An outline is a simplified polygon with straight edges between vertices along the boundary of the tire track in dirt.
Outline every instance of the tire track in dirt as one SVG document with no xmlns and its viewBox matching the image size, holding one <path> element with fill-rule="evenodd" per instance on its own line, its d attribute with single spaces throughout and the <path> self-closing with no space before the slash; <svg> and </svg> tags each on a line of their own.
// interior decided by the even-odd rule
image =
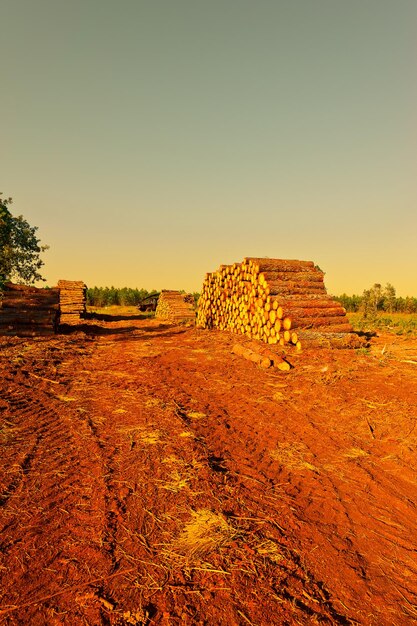
<svg viewBox="0 0 417 626">
<path fill-rule="evenodd" d="M 304 603 L 299 600 L 297 605 L 301 613 L 309 616 L 320 615 L 324 620 L 324 614 L 327 609 L 329 617 L 333 623 L 347 623 L 346 618 L 334 608 L 329 600 L 324 600 L 325 590 L 312 576 L 309 572 L 304 574 L 300 567 L 299 560 L 293 552 L 287 548 L 287 555 L 293 570 L 299 569 L 301 573 L 294 575 L 287 566 L 281 568 L 280 584 L 278 585 L 281 602 L 290 601 L 294 604 L 294 597 L 291 593 L 291 584 L 283 584 L 283 577 L 293 577 L 299 587 L 303 585 L 307 588 L 316 586 L 316 591 L 310 589 L 316 596 L 316 602 L 320 601 L 322 607 L 319 611 L 312 601 L 308 607 L 307 599 Z M 216 493 L 217 501 L 225 487 L 225 479 L 227 474 L 226 489 L 232 489 L 236 495 L 236 478 L 240 474 L 236 471 L 232 474 L 227 459 L 220 455 L 218 450 L 209 446 L 213 443 L 198 431 L 197 433 L 193 441 L 194 454 L 200 459 L 204 458 L 206 466 L 206 478 L 207 486 L 205 491 L 209 494 Z M 153 367 L 146 381 L 152 380 L 153 382 L 149 387 L 141 380 L 141 392 L 148 397 L 161 397 L 161 390 L 165 386 L 161 378 L 168 381 L 170 377 L 165 368 L 161 369 L 159 359 L 155 367 L 161 370 L 158 377 Z M 192 429 L 192 419 L 188 415 L 191 411 L 191 406 L 184 408 L 177 402 L 173 403 L 170 395 L 173 390 L 169 388 L 169 394 L 164 397 L 167 406 L 173 407 L 174 413 L 183 423 L 185 427 Z M 217 427 L 223 426 L 227 429 L 231 428 L 226 416 L 220 415 L 217 421 Z M 276 514 L 276 510 L 269 510 L 268 514 L 271 519 Z M 248 460 L 247 465 L 248 471 L 254 473 L 252 465 Z M 176 388 L 173 393 L 177 398 L 180 394 Z M 230 507 L 230 493 L 226 497 Z M 282 533 L 278 539 L 282 540 Z M 228 507 L 224 505 L 226 511 Z"/>
<path fill-rule="evenodd" d="M 369 516 L 367 512 L 370 502 L 366 492 L 363 503 L 360 497 L 356 504 L 350 497 L 349 506 L 345 506 L 344 501 L 347 491 L 343 482 L 338 485 L 329 472 L 319 480 L 330 490 L 325 500 L 322 496 L 322 506 L 318 510 L 315 501 L 322 490 L 318 482 L 310 496 L 306 491 L 303 478 L 294 483 L 297 477 L 285 471 L 280 471 L 291 484 L 286 491 L 291 491 L 291 485 L 297 488 L 293 504 L 297 519 L 315 529 L 317 541 L 317 531 L 323 536 L 322 543 L 330 535 L 335 546 L 331 547 L 336 556 L 344 554 L 344 558 L 353 570 L 353 583 L 349 598 L 354 606 L 358 583 L 362 582 L 363 594 L 374 585 L 371 581 L 383 578 L 387 574 L 377 569 L 370 559 L 372 552 L 362 553 L 364 542 L 360 541 L 361 549 L 354 536 L 366 532 L 369 524 Z M 217 459 L 221 459 L 220 449 L 223 449 L 223 457 L 228 454 L 232 458 L 229 443 L 231 439 L 245 442 L 244 454 L 236 458 L 236 447 L 234 451 L 236 466 L 241 468 L 246 466 L 246 471 L 252 471 L 255 466 L 258 472 L 258 478 L 274 480 L 273 465 L 270 461 L 265 464 L 264 451 L 257 446 L 257 429 L 253 427 L 253 439 L 252 444 L 247 425 L 253 419 L 253 403 L 248 414 L 245 404 L 248 399 L 234 411 L 232 420 L 223 407 L 227 404 L 227 397 L 217 397 L 211 402 L 202 403 L 197 409 L 207 413 L 211 420 L 196 423 L 195 430 L 199 437 L 203 436 L 213 442 L 213 454 Z M 184 372 L 178 387 L 171 392 L 181 397 L 180 387 L 182 384 L 184 407 L 190 407 L 192 401 L 200 395 L 205 396 L 204 389 L 195 387 L 195 378 Z M 390 479 L 372 477 L 373 488 L 378 490 L 375 499 L 383 502 L 388 496 L 394 503 L 400 495 L 391 488 Z M 286 438 L 291 441 L 314 440 L 312 436 L 296 428 L 297 420 L 296 414 L 292 419 L 285 419 Z M 377 585 L 373 592 L 376 596 L 380 595 L 379 614 L 374 623 L 401 624 L 403 618 L 395 622 L 391 616 L 386 617 L 386 595 L 380 593 Z M 331 529 L 328 524 L 321 524 L 320 518 L 323 512 L 328 519 L 329 504 L 337 510 L 336 526 Z M 322 447 L 334 445 L 334 436 L 328 437 L 326 431 L 321 431 Z M 405 590 L 409 595 L 410 607 L 417 591 L 411 586 Z M 398 604 L 399 594 L 394 588 L 389 599 L 393 604 Z M 165 376 L 167 380 L 176 380 L 174 368 L 171 364 L 171 373 Z M 395 573 L 394 579 L 400 580 L 401 572 L 391 570 L 391 575 Z M 347 528 L 343 518 L 348 519 L 348 526 L 351 537 L 345 535 Z M 410 526 L 410 509 L 406 514 L 407 523 L 404 527 Z M 246 419 L 245 429 L 239 430 L 238 425 Z M 217 418 L 220 405 L 223 415 Z M 361 608 L 358 604 L 357 615 L 361 615 Z M 380 547 L 373 538 L 374 548 Z M 360 468 L 359 472 L 366 473 L 366 468 Z M 312 515 L 317 509 L 317 519 Z M 223 459 L 221 468 L 225 469 Z M 350 516 L 354 512 L 355 520 Z M 398 536 L 395 543 L 398 548 Z M 344 576 L 346 583 L 349 578 Z M 263 413 L 260 408 L 257 413 Z M 233 423 L 232 430 L 229 422 Z"/>
<path fill-rule="evenodd" d="M 240 470 L 230 468 L 236 466 L 236 459 L 228 455 L 227 459 L 218 455 L 218 441 L 214 451 L 212 437 L 204 435 L 205 428 L 196 428 L 198 447 L 203 446 L 208 465 L 214 474 L 209 478 L 212 491 L 216 492 L 219 499 L 223 496 L 225 510 L 231 504 L 228 496 L 221 492 L 233 491 L 233 499 L 241 499 L 243 506 L 237 508 L 234 501 L 232 510 L 227 511 L 231 518 L 239 520 L 244 510 L 254 516 L 263 518 L 264 522 L 261 534 L 251 528 L 244 529 L 253 536 L 257 535 L 260 543 L 267 532 L 268 540 L 280 546 L 288 563 L 281 563 L 277 568 L 280 572 L 279 583 L 275 576 L 270 576 L 269 584 L 271 589 L 282 601 L 286 600 L 299 610 L 304 620 L 328 620 L 332 623 L 346 625 L 351 623 L 348 617 L 339 612 L 333 604 L 330 594 L 323 583 L 315 578 L 312 572 L 308 570 L 299 555 L 288 540 L 287 534 L 279 523 L 272 522 L 283 510 L 282 503 L 278 506 L 265 498 L 265 494 L 274 494 L 274 482 L 260 471 L 257 477 L 249 460 L 249 455 L 245 456 L 246 468 L 252 475 L 242 475 Z M 252 490 L 247 488 L 246 479 L 256 483 L 266 491 L 259 497 L 254 497 Z M 186 418 L 187 412 L 186 407 L 178 407 L 178 413 L 185 423 L 194 430 L 191 420 Z M 220 474 L 223 478 L 216 480 L 215 474 Z M 231 428 L 225 420 L 226 429 Z M 313 604 L 320 603 L 320 609 Z M 235 434 L 232 429 L 231 437 Z"/>
<path fill-rule="evenodd" d="M 356 545 L 358 557 L 364 562 L 363 576 L 368 586 L 378 596 L 378 587 L 384 580 L 391 579 L 393 583 L 385 592 L 381 607 L 401 602 L 407 618 L 411 617 L 407 609 L 416 601 L 416 588 L 412 581 L 417 580 L 415 563 L 416 545 L 410 539 L 410 528 L 415 527 L 415 503 L 410 494 L 416 491 L 415 472 L 409 462 L 415 463 L 415 456 L 399 457 L 398 453 L 402 448 L 404 435 L 400 432 L 398 416 L 414 418 L 411 400 L 412 390 L 408 393 L 408 402 L 404 402 L 401 386 L 391 386 L 392 371 L 383 372 L 379 362 L 376 376 L 367 371 L 365 375 L 359 370 L 354 373 L 350 395 L 346 394 L 346 386 L 341 397 L 340 386 L 335 385 L 327 391 L 338 397 L 332 403 L 347 407 L 347 414 L 355 415 L 357 422 L 357 431 L 351 443 L 354 447 L 347 449 L 346 436 L 342 437 L 336 449 L 344 451 L 344 459 L 334 459 L 325 467 L 327 480 L 333 485 L 334 496 L 350 522 L 352 551 Z M 336 421 L 330 419 L 320 420 L 320 411 L 323 407 L 313 405 L 306 410 L 309 418 L 323 423 L 324 427 L 331 428 L 337 434 L 343 433 L 344 419 Z M 372 433 L 369 429 L 369 419 L 363 416 L 364 405 L 374 412 L 380 406 L 385 413 L 370 418 L 377 429 Z M 381 380 L 386 392 L 382 404 L 380 394 Z M 309 510 L 305 518 L 312 522 L 314 511 Z M 404 431 L 406 438 L 411 432 L 407 426 Z M 398 560 L 398 548 L 403 555 Z M 380 429 L 379 424 L 384 424 L 384 430 Z M 320 527 L 319 514 L 316 523 Z M 366 547 L 361 549 L 358 544 Z M 337 528 L 337 535 L 341 534 Z"/>
<path fill-rule="evenodd" d="M 68 385 L 62 380 L 46 379 L 39 375 L 39 384 L 31 384 L 24 372 L 20 371 L 6 381 L 7 386 L 2 395 L 7 407 L 4 416 L 13 444 L 7 448 L 9 456 L 2 459 L 2 467 L 6 477 L 11 474 L 12 478 L 3 492 L 3 504 L 1 518 L 2 556 L 0 578 L 2 611 L 9 606 L 29 605 L 19 611 L 5 612 L 6 624 L 59 624 L 68 607 L 54 601 L 54 595 L 62 593 L 62 588 L 81 585 L 92 578 L 111 574 L 111 565 L 102 550 L 103 530 L 106 524 L 102 516 L 103 484 L 101 463 L 94 441 L 80 419 L 80 414 L 69 407 L 73 404 Z M 64 357 L 73 361 L 73 371 L 76 376 L 78 357 L 69 349 Z M 100 610 L 91 610 L 91 623 L 101 623 Z M 43 606 L 38 606 L 35 599 L 52 596 Z M 72 607 L 75 616 L 73 623 L 77 623 L 77 608 Z M 26 582 L 23 590 L 19 583 L 22 579 Z M 78 618 L 81 622 L 84 618 L 81 611 Z"/>
<path fill-rule="evenodd" d="M 229 355 L 232 338 L 222 335 L 137 324 L 137 330 L 128 335 L 103 336 L 86 352 L 77 340 L 56 365 L 62 388 L 40 381 L 41 409 L 34 427 L 31 414 L 34 397 L 30 370 L 14 388 L 13 412 L 6 408 L 9 421 L 24 417 L 19 425 L 26 434 L 27 446 L 18 441 L 19 460 L 36 447 L 26 471 L 0 511 L 6 512 L 4 534 L 15 541 L 6 556 L 8 569 L 24 558 L 6 587 L 25 580 L 27 598 L 42 598 L 42 587 L 26 573 L 32 563 L 43 576 L 43 591 L 64 588 L 64 593 L 36 607 L 10 614 L 8 624 L 104 624 L 112 626 L 166 624 L 182 626 L 223 625 L 362 624 L 366 626 L 402 626 L 413 623 L 415 557 L 412 470 L 405 469 L 413 454 L 401 446 L 401 459 L 391 456 L 389 419 L 377 421 L 373 438 L 361 411 L 362 395 L 370 405 L 378 400 L 365 378 L 360 360 L 349 363 L 349 381 L 343 379 L 341 355 L 330 355 L 324 372 L 321 355 L 319 371 L 314 358 L 300 357 L 295 370 L 286 377 L 260 370 Z M 195 515 L 209 510 L 232 535 L 198 557 L 184 550 L 184 538 Z M 34 540 L 41 519 L 42 532 L 53 537 L 56 555 Z M 402 406 L 394 389 L 388 410 L 410 412 L 405 396 Z M 41 512 L 40 490 L 52 506 L 47 514 Z M 392 373 L 377 366 L 371 375 L 388 378 Z M 49 366 L 35 375 L 54 378 Z M 26 505 L 25 518 L 15 520 Z M 66 450 L 67 464 L 62 465 L 62 451 Z M 16 384 L 15 374 L 6 385 Z M 31 562 L 24 560 L 29 549 Z M 346 433 L 344 413 L 350 430 Z"/>
<path fill-rule="evenodd" d="M 208 464 L 213 471 L 222 475 L 222 483 L 215 482 L 211 488 L 219 494 L 223 491 L 225 485 L 233 491 L 233 498 L 242 499 L 242 507 L 232 511 L 232 516 L 238 519 L 244 510 L 254 516 L 263 518 L 270 526 L 267 530 L 269 540 L 276 542 L 284 552 L 288 563 L 278 567 L 284 575 L 284 580 L 280 580 L 280 584 L 272 587 L 279 597 L 288 600 L 304 614 L 304 620 L 320 617 L 325 620 L 326 610 L 332 624 L 350 624 L 349 618 L 336 609 L 332 602 L 331 595 L 322 581 L 318 580 L 301 559 L 297 551 L 298 547 L 287 539 L 296 528 L 296 523 L 289 524 L 289 518 L 293 517 L 289 510 L 295 504 L 296 496 L 291 497 L 289 506 L 283 505 L 283 500 L 289 500 L 287 495 L 279 491 L 281 478 L 262 468 L 265 464 L 264 455 L 256 446 L 244 445 L 244 457 L 237 458 L 225 445 L 225 435 L 229 440 L 240 441 L 243 445 L 245 431 L 238 431 L 229 425 L 227 418 L 219 418 L 211 421 L 211 427 L 215 421 L 215 433 L 211 433 L 201 421 L 196 427 L 186 418 L 185 423 L 195 431 L 198 442 L 204 445 Z M 275 525 L 271 520 L 280 519 L 284 516 L 288 519 Z M 227 429 L 223 437 L 219 432 L 222 423 Z M 258 494 L 254 496 L 252 484 L 258 484 Z M 183 406 L 179 413 L 186 416 L 187 409 Z M 321 606 L 319 611 L 314 604 L 319 602 Z M 206 409 L 210 418 L 210 410 L 206 405 Z M 263 524 L 264 534 L 267 524 Z M 196 388 L 192 392 L 196 397 Z M 267 461 L 267 466 L 273 465 Z M 255 534 L 251 528 L 251 535 Z"/>
<path fill-rule="evenodd" d="M 173 539 L 181 526 L 181 519 L 201 501 L 225 515 L 231 522 L 239 525 L 239 532 L 244 539 L 246 534 L 259 545 L 265 541 L 264 532 L 260 534 L 252 527 L 244 528 L 245 522 L 241 514 L 235 515 L 232 498 L 236 496 L 236 479 L 231 475 L 225 459 L 215 453 L 203 436 L 197 435 L 185 438 L 175 443 L 175 436 L 190 435 L 192 419 L 178 403 L 173 403 L 170 397 L 160 398 L 167 372 L 163 370 L 155 377 L 154 366 L 159 369 L 158 355 L 148 356 L 127 343 L 123 348 L 123 360 L 119 352 L 107 352 L 108 356 L 99 359 L 91 368 L 94 374 L 89 387 L 84 389 L 85 409 L 96 422 L 96 434 L 108 450 L 117 443 L 119 453 L 108 483 L 110 493 L 117 493 L 117 482 L 125 482 L 128 475 L 126 443 L 120 442 L 120 432 L 129 434 L 130 443 L 128 452 L 137 459 L 136 473 L 144 478 L 143 484 L 133 483 L 125 487 L 124 511 L 118 506 L 114 535 L 118 540 L 114 551 L 119 555 L 121 568 L 136 560 L 147 562 L 161 558 L 157 546 L 165 546 L 164 551 L 168 550 L 167 536 Z M 324 589 L 304 571 L 296 554 L 282 543 L 282 533 L 276 533 L 277 527 L 271 524 L 268 541 L 270 546 L 276 546 L 279 538 L 286 553 L 285 560 L 279 567 L 266 557 L 255 554 L 258 569 L 265 570 L 262 576 L 264 589 L 258 592 L 262 599 L 258 607 L 269 605 L 268 616 L 279 610 L 281 614 L 299 615 L 300 619 L 319 617 L 323 623 L 347 624 L 348 620 L 333 607 Z M 143 603 L 140 610 L 155 611 L 155 619 L 162 614 L 164 604 L 169 607 L 172 620 L 178 610 L 178 623 L 184 623 L 178 608 L 178 601 L 168 597 L 174 588 L 177 593 L 188 593 L 194 589 L 203 589 L 196 574 L 187 573 L 188 581 L 185 585 L 184 572 L 167 560 L 154 575 L 165 592 L 157 591 L 158 601 Z M 247 548 L 237 547 L 238 560 L 233 552 L 227 556 L 233 565 L 234 589 L 255 585 L 256 572 L 241 573 L 241 561 Z M 244 623 L 244 618 L 235 618 L 245 606 L 246 599 L 234 591 L 227 602 L 229 614 L 226 623 Z M 125 591 L 112 585 L 105 588 L 105 595 L 121 607 Z M 272 623 L 256 609 L 257 624 Z M 188 477 L 175 484 L 172 478 L 180 470 Z M 131 544 L 132 533 L 140 540 L 141 550 Z M 153 519 L 151 538 L 147 529 L 146 517 Z M 135 510 L 131 504 L 133 499 L 139 500 L 142 511 Z M 127 371 L 126 361 L 133 361 L 133 370 Z M 188 492 L 192 482 L 197 482 L 196 491 Z M 204 613 L 195 599 L 194 603 L 197 613 Z M 222 572 L 229 561 L 217 564 Z M 161 485 L 166 494 L 161 504 Z M 131 603 L 135 601 L 135 594 L 130 590 Z M 268 515 L 272 519 L 276 511 L 271 509 Z M 146 595 L 146 586 L 141 586 L 142 594 Z M 193 474 L 189 476 L 187 467 L 192 468 Z M 238 542 L 245 546 L 247 542 L 243 539 Z M 129 523 L 135 517 L 136 524 Z M 121 502 L 115 497 L 116 504 Z"/>
<path fill-rule="evenodd" d="M 9 472 L 2 476 L 1 483 L 0 507 L 4 507 L 19 487 L 24 479 L 25 475 L 29 472 L 32 460 L 36 454 L 36 450 L 39 444 L 40 435 L 32 432 L 27 434 L 31 440 L 27 442 L 26 449 L 16 458 L 14 458 L 14 463 Z M 18 410 L 24 412 L 27 407 L 28 402 L 18 398 L 15 400 L 14 396 L 5 394 L 2 399 L 6 402 L 7 406 Z M 12 478 L 8 477 L 11 472 Z"/>
</svg>

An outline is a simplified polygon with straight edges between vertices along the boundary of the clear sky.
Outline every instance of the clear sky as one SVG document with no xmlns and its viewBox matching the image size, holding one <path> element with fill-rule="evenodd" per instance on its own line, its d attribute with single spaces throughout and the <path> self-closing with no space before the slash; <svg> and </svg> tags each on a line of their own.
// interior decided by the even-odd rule
<svg viewBox="0 0 417 626">
<path fill-rule="evenodd" d="M 60 278 L 83 280 L 89 285 L 200 290 L 205 273 L 249 255 L 312 260 L 326 272 L 326 285 L 330 293 L 360 293 L 377 282 L 394 284 L 399 295 L 417 295 L 417 75 L 417 0 L 1 0 L 0 112 L 1 136 L 0 191 L 14 199 L 12 211 L 38 226 L 41 241 L 51 246 L 45 257 L 44 275 L 51 286 Z"/>
</svg>

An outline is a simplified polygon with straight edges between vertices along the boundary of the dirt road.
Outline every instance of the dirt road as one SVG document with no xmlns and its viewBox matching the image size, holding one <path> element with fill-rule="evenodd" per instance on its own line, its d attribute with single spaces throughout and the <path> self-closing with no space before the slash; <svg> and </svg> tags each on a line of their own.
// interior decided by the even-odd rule
<svg viewBox="0 0 417 626">
<path fill-rule="evenodd" d="M 417 451 L 417 341 L 387 336 L 373 340 L 371 351 L 306 351 L 290 359 L 295 367 L 288 373 L 262 370 L 230 353 L 236 338 L 224 333 L 201 331 L 132 318 L 94 324 L 70 335 L 32 340 L 1 338 L 0 387 L 0 623 L 10 625 L 196 625 L 347 624 L 402 626 L 417 622 Z"/>
</svg>

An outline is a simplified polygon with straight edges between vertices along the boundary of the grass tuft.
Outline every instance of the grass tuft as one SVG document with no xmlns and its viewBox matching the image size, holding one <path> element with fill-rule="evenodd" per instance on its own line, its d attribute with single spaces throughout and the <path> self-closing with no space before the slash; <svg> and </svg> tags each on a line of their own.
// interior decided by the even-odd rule
<svg viewBox="0 0 417 626">
<path fill-rule="evenodd" d="M 194 438 L 194 434 L 190 431 L 184 431 L 179 434 L 179 437 L 186 438 Z"/>
<path fill-rule="evenodd" d="M 223 516 L 208 509 L 201 509 L 191 512 L 191 520 L 184 527 L 179 537 L 172 545 L 174 551 L 188 560 L 188 561 L 198 559 L 222 547 L 232 540 L 236 533 L 235 529 L 229 525 Z"/>
<path fill-rule="evenodd" d="M 362 458 L 360 457 L 368 456 L 368 453 L 362 449 L 353 447 L 348 450 L 344 453 L 344 457 L 345 457 L 349 459 L 353 459 Z"/>
<path fill-rule="evenodd" d="M 203 419 L 208 416 L 205 413 L 196 411 L 190 411 L 186 414 L 188 418 L 195 419 Z"/>
<path fill-rule="evenodd" d="M 268 559 L 274 563 L 279 563 L 284 558 L 278 546 L 274 541 L 268 539 L 255 546 L 256 552 L 261 556 Z"/>
</svg>

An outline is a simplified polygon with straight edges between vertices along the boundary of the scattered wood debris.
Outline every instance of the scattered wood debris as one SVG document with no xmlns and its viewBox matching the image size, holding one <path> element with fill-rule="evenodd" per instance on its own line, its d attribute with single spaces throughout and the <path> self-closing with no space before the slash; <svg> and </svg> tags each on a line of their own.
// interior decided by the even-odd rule
<svg viewBox="0 0 417 626">
<path fill-rule="evenodd" d="M 261 368 L 266 369 L 274 367 L 282 371 L 289 371 L 292 367 L 289 361 L 284 356 L 279 354 L 260 343 L 254 341 L 252 342 L 243 344 L 239 343 L 234 345 L 232 351 L 234 354 L 239 355 L 252 362 L 258 364 Z"/>
</svg>

